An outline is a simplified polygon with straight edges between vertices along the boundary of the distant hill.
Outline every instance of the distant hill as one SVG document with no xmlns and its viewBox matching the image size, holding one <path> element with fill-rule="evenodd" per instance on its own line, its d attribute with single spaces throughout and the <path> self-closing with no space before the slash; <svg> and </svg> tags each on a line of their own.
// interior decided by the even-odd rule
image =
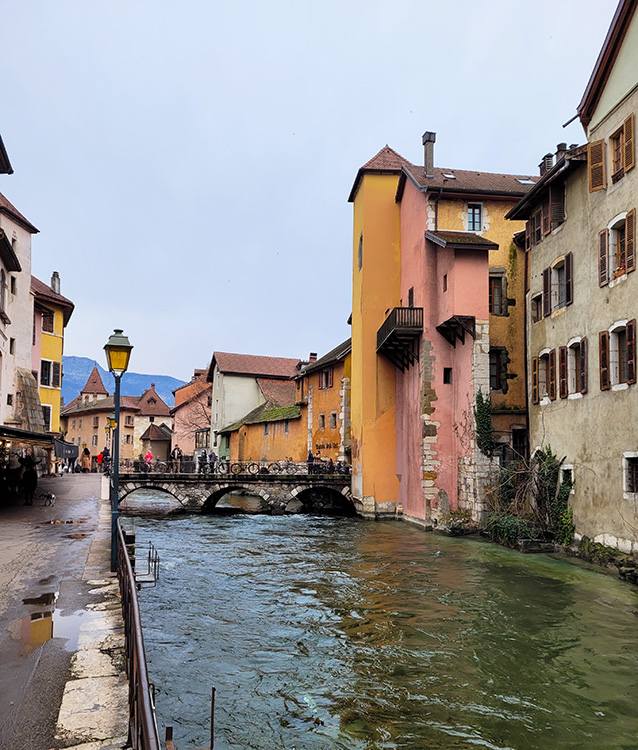
<svg viewBox="0 0 638 750">
<path fill-rule="evenodd" d="M 63 356 L 63 372 L 62 397 L 67 405 L 78 396 L 80 391 L 84 386 L 93 367 L 97 365 L 106 389 L 112 394 L 115 390 L 114 379 L 110 373 L 92 359 L 84 357 L 68 356 Z M 162 375 L 140 374 L 128 371 L 123 377 L 121 383 L 121 394 L 129 396 L 140 396 L 153 382 L 157 392 L 170 408 L 174 405 L 173 390 L 185 384 L 185 382 L 170 376 Z"/>
</svg>

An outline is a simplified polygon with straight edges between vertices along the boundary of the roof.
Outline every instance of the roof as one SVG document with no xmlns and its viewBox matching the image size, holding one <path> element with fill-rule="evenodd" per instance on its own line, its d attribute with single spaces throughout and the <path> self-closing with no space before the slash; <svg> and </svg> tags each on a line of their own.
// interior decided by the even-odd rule
<svg viewBox="0 0 638 750">
<path fill-rule="evenodd" d="M 184 398 L 180 400 L 178 395 L 175 396 L 175 405 L 170 411 L 171 415 L 176 413 L 180 409 L 198 399 L 205 391 L 212 392 L 212 384 L 204 380 L 198 380 L 174 390 L 173 393 L 176 394 L 181 390 L 185 388 L 191 389 L 186 393 Z"/>
<path fill-rule="evenodd" d="M 0 228 L 0 259 L 4 264 L 8 271 L 20 272 L 22 269 L 14 250 L 12 244 L 4 230 Z"/>
<path fill-rule="evenodd" d="M 293 404 L 295 402 L 296 390 L 296 384 L 291 380 L 279 380 L 257 379 L 257 383 L 266 401 L 281 406 Z"/>
<path fill-rule="evenodd" d="M 94 366 L 83 388 L 80 392 L 80 394 L 88 393 L 92 394 L 109 395 L 104 385 L 97 366 Z"/>
<path fill-rule="evenodd" d="M 577 115 L 585 129 L 590 123 L 610 75 L 629 26 L 638 4 L 638 0 L 620 0 L 607 34 L 582 98 L 577 108 Z"/>
<path fill-rule="evenodd" d="M 0 137 L 0 173 L 7 174 L 13 174 L 13 169 L 10 162 L 8 155 L 1 136 Z"/>
<path fill-rule="evenodd" d="M 281 379 L 290 379 L 297 371 L 300 360 L 296 359 L 218 352 L 214 352 L 207 376 L 207 380 L 211 383 L 216 363 L 222 373 Z"/>
<path fill-rule="evenodd" d="M 9 216 L 20 224 L 32 234 L 40 232 L 33 224 L 31 224 L 25 216 L 18 211 L 4 195 L 0 193 L 0 213 L 3 213 Z"/>
<path fill-rule="evenodd" d="M 351 352 L 352 347 L 350 338 L 349 338 L 314 362 L 309 363 L 303 367 L 298 377 L 305 375 L 338 361 L 343 361 L 347 355 Z"/>
<path fill-rule="evenodd" d="M 435 167 L 433 177 L 427 178 L 423 166 L 406 163 L 403 167 L 397 191 L 397 201 L 401 200 L 407 178 L 421 191 L 431 190 L 449 195 L 457 194 L 466 197 L 470 195 L 485 195 L 516 199 L 524 196 L 538 179 L 537 176 L 481 172 L 470 170 L 447 169 Z"/>
<path fill-rule="evenodd" d="M 145 432 L 141 435 L 140 440 L 161 441 L 167 441 L 171 440 L 172 431 L 165 425 L 160 426 L 153 423 L 151 423 Z"/>
<path fill-rule="evenodd" d="M 294 404 L 283 406 L 278 406 L 267 403 L 255 408 L 244 417 L 233 424 L 218 432 L 222 434 L 236 431 L 245 425 L 266 423 L 300 418 L 301 414 L 300 406 Z"/>
<path fill-rule="evenodd" d="M 67 298 L 60 294 L 55 292 L 50 286 L 33 276 L 31 276 L 31 290 L 34 294 L 37 300 L 42 302 L 56 305 L 62 308 L 63 312 L 64 326 L 66 326 L 74 310 L 74 304 Z"/>
<path fill-rule="evenodd" d="M 61 415 L 66 417 L 78 415 L 81 416 L 86 413 L 97 412 L 114 411 L 114 396 L 109 396 L 99 399 L 90 399 L 87 403 L 79 397 L 70 402 L 68 406 L 61 410 Z M 120 401 L 120 408 L 123 410 L 133 411 L 137 412 L 139 410 L 138 401 L 138 397 L 121 396 Z"/>
<path fill-rule="evenodd" d="M 347 201 L 353 202 L 358 190 L 359 185 L 365 174 L 400 174 L 402 168 L 404 164 L 410 164 L 407 160 L 386 144 L 377 154 L 359 169 Z"/>
<path fill-rule="evenodd" d="M 155 389 L 155 384 L 151 382 L 151 386 L 139 397 L 138 402 L 140 409 L 140 416 L 170 416 L 170 408 L 157 393 Z"/>
<path fill-rule="evenodd" d="M 426 239 L 443 248 L 460 249 L 494 250 L 499 248 L 498 244 L 491 241 L 472 232 L 446 231 L 425 231 L 425 237 Z"/>
</svg>

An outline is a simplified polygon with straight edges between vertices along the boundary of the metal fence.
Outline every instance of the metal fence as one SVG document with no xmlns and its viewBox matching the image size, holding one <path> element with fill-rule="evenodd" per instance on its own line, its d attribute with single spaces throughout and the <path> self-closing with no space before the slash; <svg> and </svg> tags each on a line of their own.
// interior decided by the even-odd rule
<svg viewBox="0 0 638 750">
<path fill-rule="evenodd" d="M 118 541 L 117 570 L 119 580 L 125 629 L 126 668 L 129 685 L 129 745 L 134 750 L 157 750 L 161 748 L 155 712 L 154 685 L 149 681 L 144 646 L 136 581 L 126 546 L 125 536 L 118 521 L 117 528 Z"/>
<path fill-rule="evenodd" d="M 306 461 L 296 462 L 286 460 L 280 461 L 246 461 L 219 459 L 212 463 L 199 457 L 191 456 L 184 456 L 180 459 L 172 460 L 155 460 L 148 462 L 141 460 L 137 460 L 122 462 L 120 469 L 120 476 L 128 473 L 191 474 L 208 474 L 216 476 L 231 474 L 248 474 L 252 475 L 263 474 L 296 475 L 319 474 L 350 475 L 351 469 L 350 465 L 345 462 L 330 463 L 326 461 L 315 459 L 311 462 Z"/>
</svg>

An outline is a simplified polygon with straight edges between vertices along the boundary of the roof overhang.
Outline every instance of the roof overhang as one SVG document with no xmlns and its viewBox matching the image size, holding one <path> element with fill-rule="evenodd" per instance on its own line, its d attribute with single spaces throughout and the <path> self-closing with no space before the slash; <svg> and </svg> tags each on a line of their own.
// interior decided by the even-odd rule
<svg viewBox="0 0 638 750">
<path fill-rule="evenodd" d="M 13 169 L 10 162 L 8 155 L 1 136 L 0 137 L 0 173 L 5 174 L 13 174 Z"/>
<path fill-rule="evenodd" d="M 54 444 L 54 436 L 5 426 L 0 426 L 0 440 L 35 445 L 52 448 Z"/>
<path fill-rule="evenodd" d="M 429 231 L 425 231 L 425 239 L 443 248 L 448 248 L 456 250 L 497 250 L 499 245 L 478 235 L 467 232 L 457 232 L 447 231 L 443 232 Z"/>
<path fill-rule="evenodd" d="M 400 175 L 395 198 L 396 203 L 402 200 L 406 182 L 409 179 L 411 183 L 419 192 L 430 193 L 439 197 L 447 199 L 479 200 L 487 198 L 494 201 L 516 201 L 526 194 L 525 190 L 508 192 L 499 191 L 470 189 L 437 185 L 423 185 L 416 180 L 410 171 L 403 167 Z"/>
<path fill-rule="evenodd" d="M 0 258 L 9 272 L 20 272 L 22 269 L 11 242 L 3 229 L 0 228 Z"/>
</svg>

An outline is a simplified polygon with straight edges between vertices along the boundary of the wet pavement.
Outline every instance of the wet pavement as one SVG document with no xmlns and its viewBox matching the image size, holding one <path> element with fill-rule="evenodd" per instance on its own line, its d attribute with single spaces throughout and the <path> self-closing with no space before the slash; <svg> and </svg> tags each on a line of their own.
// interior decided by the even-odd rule
<svg viewBox="0 0 638 750">
<path fill-rule="evenodd" d="M 124 676 L 123 627 L 116 576 L 110 573 L 110 508 L 102 490 L 102 477 L 95 474 L 40 478 L 37 492 L 53 492 L 57 500 L 50 506 L 37 497 L 34 506 L 24 506 L 20 498 L 0 498 L 0 750 L 45 750 L 56 748 L 108 749 L 125 747 L 127 728 L 127 684 Z"/>
</svg>

